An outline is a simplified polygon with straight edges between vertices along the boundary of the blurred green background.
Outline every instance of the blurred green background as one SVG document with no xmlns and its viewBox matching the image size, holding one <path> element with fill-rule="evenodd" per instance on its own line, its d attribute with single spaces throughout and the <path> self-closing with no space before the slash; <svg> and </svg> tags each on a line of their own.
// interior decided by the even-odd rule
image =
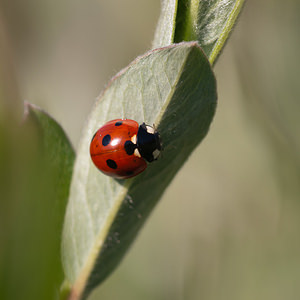
<svg viewBox="0 0 300 300">
<path fill-rule="evenodd" d="M 93 292 L 90 299 L 140 299 L 147 300 L 180 299 L 250 299 L 300 299 L 300 133 L 299 71 L 300 21 L 299 14 L 300 2 L 296 0 L 253 0 L 247 2 L 237 25 L 215 68 L 218 85 L 219 104 L 215 118 L 208 136 L 192 155 L 168 189 L 121 265 L 103 285 Z M 150 49 L 160 8 L 160 1 L 132 0 L 120 0 L 102 1 L 98 0 L 76 1 L 1 0 L 2 22 L 5 26 L 21 97 L 44 108 L 62 125 L 76 149 L 82 128 L 95 99 L 111 77 L 138 55 Z"/>
</svg>

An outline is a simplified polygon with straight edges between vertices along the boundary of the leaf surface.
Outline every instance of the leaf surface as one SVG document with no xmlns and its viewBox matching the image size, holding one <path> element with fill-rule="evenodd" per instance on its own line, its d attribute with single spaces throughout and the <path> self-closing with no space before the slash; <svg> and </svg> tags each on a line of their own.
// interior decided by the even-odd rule
<svg viewBox="0 0 300 300">
<path fill-rule="evenodd" d="M 56 210 L 57 228 L 62 228 L 64 215 L 69 192 L 70 185 L 74 161 L 75 159 L 75 152 L 67 136 L 61 126 L 48 114 L 38 107 L 29 103 L 25 103 L 25 107 L 27 107 L 29 114 L 36 120 L 41 139 L 40 140 L 43 153 L 43 158 L 49 169 L 51 178 L 53 181 L 53 187 L 54 189 L 53 194 L 54 198 L 52 203 Z"/>
<path fill-rule="evenodd" d="M 136 236 L 142 225 L 172 179 L 194 149 L 207 133 L 215 111 L 217 95 L 215 79 L 208 60 L 196 42 L 178 44 L 154 50 L 138 58 L 114 78 L 96 103 L 84 132 L 79 149 L 73 175 L 63 234 L 63 261 L 67 280 L 72 287 L 70 299 L 82 299 L 115 268 Z M 164 149 L 162 156 L 158 161 L 151 163 L 143 173 L 129 180 L 116 180 L 104 175 L 96 169 L 90 158 L 89 151 L 90 142 L 96 130 L 106 122 L 118 118 L 127 118 L 148 124 L 155 124 L 161 135 Z"/>
<path fill-rule="evenodd" d="M 183 41 L 198 41 L 203 50 L 208 57 L 211 64 L 214 64 L 217 58 L 224 46 L 243 6 L 245 0 L 185 0 L 171 1 L 164 0 L 162 4 L 161 14 L 157 28 L 153 46 L 155 48 L 167 45 L 175 42 L 176 43 Z"/>
<path fill-rule="evenodd" d="M 36 207 L 37 213 L 44 217 L 36 224 L 44 234 L 46 241 L 43 242 L 44 246 L 35 250 L 40 251 L 45 251 L 40 256 L 47 260 L 48 268 L 48 273 L 53 276 L 54 281 L 46 283 L 57 291 L 63 279 L 63 271 L 61 261 L 61 239 L 63 223 L 70 187 L 71 179 L 75 157 L 75 152 L 66 134 L 58 122 L 47 113 L 38 107 L 29 103 L 25 102 L 25 118 L 34 125 L 37 132 L 38 140 L 38 147 L 39 151 L 37 161 L 40 165 L 36 172 L 40 171 L 42 174 L 33 174 L 38 178 L 36 184 L 40 184 L 40 188 L 34 189 L 31 192 L 37 200 L 42 204 Z M 42 198 L 38 199 L 39 195 Z"/>
<path fill-rule="evenodd" d="M 177 5 L 177 0 L 162 0 L 161 3 L 161 12 L 156 29 L 156 30 L 153 42 L 153 48 L 157 48 L 170 45 L 174 42 L 175 25 L 176 21 Z"/>
</svg>

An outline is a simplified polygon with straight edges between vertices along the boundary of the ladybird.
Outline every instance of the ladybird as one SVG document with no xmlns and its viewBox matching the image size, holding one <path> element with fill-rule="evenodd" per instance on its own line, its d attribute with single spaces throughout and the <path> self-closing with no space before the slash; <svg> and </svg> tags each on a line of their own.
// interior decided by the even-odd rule
<svg viewBox="0 0 300 300">
<path fill-rule="evenodd" d="M 147 168 L 147 162 L 153 162 L 159 158 L 161 150 L 161 141 L 159 133 L 155 129 L 155 128 L 144 123 L 140 125 L 135 120 L 125 119 L 115 119 L 117 120 L 112 120 L 103 125 L 94 135 L 91 141 L 90 148 L 90 153 L 92 161 L 99 170 L 105 174 L 120 179 L 125 179 L 136 176 Z"/>
</svg>

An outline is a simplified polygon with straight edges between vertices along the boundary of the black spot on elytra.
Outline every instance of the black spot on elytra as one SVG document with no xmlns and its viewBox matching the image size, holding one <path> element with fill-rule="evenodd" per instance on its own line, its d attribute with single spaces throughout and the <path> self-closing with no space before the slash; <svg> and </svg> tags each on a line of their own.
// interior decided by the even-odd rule
<svg viewBox="0 0 300 300">
<path fill-rule="evenodd" d="M 127 140 L 124 145 L 125 150 L 128 155 L 132 155 L 137 146 L 129 140 Z"/>
<path fill-rule="evenodd" d="M 126 175 L 130 176 L 134 174 L 134 172 L 132 171 L 128 171 L 127 170 Z"/>
<path fill-rule="evenodd" d="M 109 168 L 110 167 L 112 169 L 117 169 L 117 165 L 115 161 L 110 159 L 106 160 L 106 162 Z"/>
<path fill-rule="evenodd" d="M 103 146 L 107 146 L 110 142 L 111 140 L 111 136 L 108 134 L 104 136 L 102 140 L 102 144 Z"/>
<path fill-rule="evenodd" d="M 124 123 L 121 121 L 119 121 L 115 123 L 115 126 L 120 126 Z"/>
</svg>

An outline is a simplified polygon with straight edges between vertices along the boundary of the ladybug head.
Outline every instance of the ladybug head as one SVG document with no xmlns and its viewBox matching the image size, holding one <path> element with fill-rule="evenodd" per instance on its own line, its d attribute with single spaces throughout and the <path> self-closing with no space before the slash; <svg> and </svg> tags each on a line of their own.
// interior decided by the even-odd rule
<svg viewBox="0 0 300 300">
<path fill-rule="evenodd" d="M 137 147 L 141 156 L 147 161 L 150 162 L 157 160 L 160 155 L 161 149 L 161 139 L 159 134 L 155 129 L 154 127 L 147 125 L 144 123 L 139 126 L 139 127 L 137 135 Z"/>
</svg>

